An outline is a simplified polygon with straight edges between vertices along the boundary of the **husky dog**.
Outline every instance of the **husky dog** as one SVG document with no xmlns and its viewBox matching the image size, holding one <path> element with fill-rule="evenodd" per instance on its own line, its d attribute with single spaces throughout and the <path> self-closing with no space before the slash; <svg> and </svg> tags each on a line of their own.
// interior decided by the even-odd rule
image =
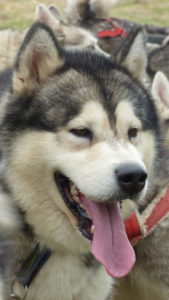
<svg viewBox="0 0 169 300">
<path fill-rule="evenodd" d="M 140 28 L 134 28 L 117 54 L 110 59 L 97 52 L 64 50 L 60 48 L 51 29 L 43 23 L 35 23 L 28 32 L 22 44 L 13 69 L 1 74 L 1 96 L 0 143 L 5 166 L 3 174 L 2 187 L 5 185 L 23 220 L 24 227 L 16 233 L 15 262 L 11 276 L 12 292 L 17 297 L 23 298 L 25 294 L 24 287 L 28 287 L 26 296 L 26 300 L 42 299 L 106 300 L 110 295 L 113 281 L 112 277 L 122 277 L 129 273 L 135 261 L 135 254 L 128 240 L 120 212 L 120 203 L 128 198 L 138 204 L 151 199 L 158 190 L 158 180 L 162 170 L 163 153 L 159 137 L 160 135 L 159 122 L 154 103 L 144 86 L 145 79 L 146 53 L 144 35 Z M 35 255 L 38 246 L 40 253 Z M 34 272 L 30 274 L 32 267 Z"/>
<path fill-rule="evenodd" d="M 100 0 L 67 0 L 67 5 L 65 11 L 68 21 L 72 24 L 81 24 L 90 18 L 96 18 L 94 17 L 100 18 L 104 18 L 108 16 L 110 12 L 111 9 L 117 4 L 118 0 L 108 0 L 104 1 Z"/>
<path fill-rule="evenodd" d="M 169 150 L 169 81 L 165 74 L 159 71 L 155 74 L 152 85 L 152 94 L 156 104 L 157 108 L 159 111 L 161 121 L 162 125 L 162 129 L 164 133 L 165 143 L 166 146 Z"/>
<path fill-rule="evenodd" d="M 65 9 L 66 14 L 69 24 L 77 25 L 83 28 L 89 30 L 96 37 L 98 37 L 98 33 L 104 31 L 105 36 L 103 35 L 99 38 L 97 44 L 101 49 L 107 53 L 111 54 L 122 45 L 126 35 L 130 31 L 131 27 L 135 26 L 137 24 L 125 20 L 121 20 L 116 18 L 108 18 L 111 12 L 111 9 L 119 2 L 115 0 L 108 0 L 104 1 L 100 0 L 67 0 L 67 5 Z M 147 43 L 146 45 L 148 53 L 158 48 L 162 41 L 164 36 L 156 34 L 150 34 L 147 26 L 143 26 L 147 33 Z M 110 32 L 117 30 L 117 31 L 115 36 L 111 36 Z"/>
<path fill-rule="evenodd" d="M 59 42 L 60 45 L 66 48 L 87 48 L 87 49 L 99 51 L 107 55 L 107 53 L 102 50 L 101 49 L 98 45 L 98 39 L 88 30 L 81 28 L 81 27 L 70 24 L 67 23 L 60 12 L 54 5 L 52 6 L 48 9 L 44 4 L 41 4 L 37 6 L 36 10 L 35 19 L 45 23 L 46 24 L 52 29 Z"/>
<path fill-rule="evenodd" d="M 92 51 L 94 50 L 99 51 L 106 55 L 108 54 L 102 50 L 98 45 L 98 39 L 88 30 L 81 28 L 78 26 L 72 25 L 67 23 L 59 11 L 55 6 L 51 6 L 49 10 L 43 3 L 37 6 L 35 13 L 35 20 L 43 22 L 49 26 L 50 26 L 58 40 L 59 44 L 65 47 L 73 48 L 87 48 Z M 27 31 L 27 29 L 21 32 L 17 30 L 7 29 L 1 29 L 0 32 L 0 72 L 7 68 L 11 67 L 13 63 L 19 48 L 22 42 Z"/>
<path fill-rule="evenodd" d="M 98 32 L 105 30 L 114 30 L 114 27 L 112 26 L 112 22 L 108 22 L 105 18 L 109 16 L 111 8 L 116 5 L 118 1 L 114 0 L 108 0 L 104 1 L 100 0 L 67 0 L 67 5 L 65 9 L 66 16 L 69 24 L 75 25 L 88 30 L 97 38 L 97 45 L 105 52 L 111 54 L 120 47 L 124 40 L 124 36 L 122 35 L 116 37 L 112 37 L 98 38 Z"/>
</svg>

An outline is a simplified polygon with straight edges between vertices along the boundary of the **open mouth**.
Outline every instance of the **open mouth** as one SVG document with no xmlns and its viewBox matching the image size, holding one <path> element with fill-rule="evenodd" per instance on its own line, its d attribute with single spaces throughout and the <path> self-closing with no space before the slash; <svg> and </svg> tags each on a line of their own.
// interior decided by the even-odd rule
<svg viewBox="0 0 169 300">
<path fill-rule="evenodd" d="M 76 218 L 78 222 L 78 226 L 80 231 L 84 236 L 90 240 L 92 240 L 94 231 L 94 226 L 92 221 L 85 209 L 81 200 L 81 194 L 75 185 L 65 176 L 55 171 L 54 175 L 55 181 L 62 196 L 67 206 Z"/>
<path fill-rule="evenodd" d="M 94 256 L 99 262 L 103 264 L 108 274 L 116 278 L 120 278 L 127 275 L 130 271 L 135 261 L 135 253 L 127 237 L 123 220 L 121 216 L 119 202 L 115 201 L 101 203 L 93 201 L 80 192 L 76 186 L 72 182 L 72 181 L 65 176 L 55 171 L 54 175 L 55 181 L 62 196 L 67 206 L 71 212 L 77 219 L 79 229 L 84 236 L 92 241 L 91 251 Z"/>
</svg>

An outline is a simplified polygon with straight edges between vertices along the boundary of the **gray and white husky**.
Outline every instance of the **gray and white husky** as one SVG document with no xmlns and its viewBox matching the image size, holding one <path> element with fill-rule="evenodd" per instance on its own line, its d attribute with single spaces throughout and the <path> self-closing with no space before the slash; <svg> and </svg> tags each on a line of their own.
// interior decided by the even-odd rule
<svg viewBox="0 0 169 300">
<path fill-rule="evenodd" d="M 128 274 L 131 270 L 135 261 L 135 253 L 127 237 L 120 209 L 124 200 L 129 198 L 138 205 L 150 201 L 160 189 L 159 176 L 168 177 L 162 166 L 164 158 L 160 135 L 159 121 L 153 100 L 145 88 L 146 49 L 144 35 L 140 27 L 133 28 L 118 53 L 110 59 L 101 54 L 85 50 L 77 51 L 65 50 L 59 47 L 56 38 L 49 27 L 41 23 L 35 23 L 28 32 L 22 44 L 13 67 L 0 75 L 0 112 L 0 142 L 4 167 L 2 183 L 18 210 L 23 226 L 15 235 L 14 261 L 9 284 L 12 288 L 11 295 L 23 299 L 26 292 L 26 300 L 45 299 L 72 300 L 105 300 L 112 295 L 113 278 L 120 278 Z M 155 275 L 152 269 L 151 279 L 156 280 Z"/>
</svg>

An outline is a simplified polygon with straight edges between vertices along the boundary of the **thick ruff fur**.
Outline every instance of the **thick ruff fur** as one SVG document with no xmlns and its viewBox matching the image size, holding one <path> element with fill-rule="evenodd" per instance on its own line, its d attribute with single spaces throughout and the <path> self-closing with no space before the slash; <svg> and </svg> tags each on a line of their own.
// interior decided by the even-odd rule
<svg viewBox="0 0 169 300">
<path fill-rule="evenodd" d="M 53 253 L 37 275 L 28 289 L 26 300 L 42 299 L 61 300 L 107 300 L 112 290 L 113 280 L 106 272 L 103 266 L 91 255 L 91 241 L 81 233 L 83 226 L 79 224 L 78 217 L 69 208 L 66 203 L 72 201 L 76 202 L 78 193 L 90 199 L 90 203 L 100 203 L 102 207 L 108 203 L 119 207 L 118 202 L 129 198 L 137 204 L 151 200 L 159 187 L 159 177 L 162 171 L 163 154 L 160 136 L 159 122 L 155 107 L 151 97 L 144 86 L 145 78 L 146 53 L 144 36 L 140 28 L 134 28 L 129 35 L 120 51 L 113 58 L 109 59 L 98 53 L 83 51 L 73 51 L 60 49 L 53 33 L 50 28 L 41 23 L 35 23 L 27 34 L 20 49 L 13 69 L 2 73 L 0 77 L 1 102 L 0 107 L 0 122 L 1 126 L 0 138 L 4 167 L 2 189 L 4 185 L 22 216 L 24 227 L 15 234 L 15 262 L 10 279 L 14 279 L 14 272 L 27 257 L 38 243 L 42 246 L 47 246 Z M 150 238 L 150 244 L 143 241 L 140 245 L 144 258 L 143 272 L 149 271 L 152 280 L 161 279 L 164 285 L 167 277 L 163 278 L 163 272 L 162 267 L 157 276 L 145 255 L 150 255 L 151 243 L 155 242 L 152 251 L 153 255 L 159 248 L 159 242 L 155 232 Z M 62 194 L 58 188 L 57 173 L 66 176 L 66 185 L 70 179 L 74 188 L 70 188 L 72 196 L 70 201 L 63 199 Z M 19 283 L 15 281 L 14 290 L 17 296 L 23 297 L 24 293 L 23 288 Z M 139 281 L 143 281 L 143 273 L 138 274 L 141 266 L 136 271 Z M 164 236 L 167 243 L 165 232 L 161 231 L 160 238 Z M 142 258 L 138 257 L 138 264 Z"/>
</svg>

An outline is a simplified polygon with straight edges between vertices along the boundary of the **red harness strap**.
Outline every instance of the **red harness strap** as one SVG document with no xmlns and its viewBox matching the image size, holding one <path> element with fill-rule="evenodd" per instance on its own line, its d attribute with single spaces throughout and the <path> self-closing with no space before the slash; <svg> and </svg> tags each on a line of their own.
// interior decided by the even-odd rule
<svg viewBox="0 0 169 300">
<path fill-rule="evenodd" d="M 158 224 L 164 217 L 166 217 L 169 212 L 169 190 L 167 190 L 164 197 L 156 197 L 146 208 L 141 215 L 137 212 L 131 214 L 130 218 L 126 219 L 125 222 L 126 231 L 129 239 L 132 245 L 134 245 L 141 239 L 148 235 Z"/>
<path fill-rule="evenodd" d="M 127 32 L 122 28 L 119 27 L 114 24 L 110 18 L 106 20 L 108 21 L 107 22 L 110 24 L 111 24 L 114 29 L 115 30 L 107 30 L 99 31 L 97 34 L 98 38 L 114 37 L 121 36 L 125 37 L 127 36 Z"/>
<path fill-rule="evenodd" d="M 133 246 L 142 238 L 143 238 L 143 237 L 140 226 L 138 222 L 138 220 L 135 214 L 136 213 L 132 213 L 130 217 L 131 218 L 126 219 L 125 222 L 125 226 L 127 234 L 129 240 Z"/>
<path fill-rule="evenodd" d="M 165 215 L 169 212 L 169 191 L 168 189 L 164 197 L 162 197 L 158 203 L 156 205 L 153 210 L 151 214 L 147 220 L 145 221 L 145 225 L 147 229 L 148 233 Z"/>
</svg>

